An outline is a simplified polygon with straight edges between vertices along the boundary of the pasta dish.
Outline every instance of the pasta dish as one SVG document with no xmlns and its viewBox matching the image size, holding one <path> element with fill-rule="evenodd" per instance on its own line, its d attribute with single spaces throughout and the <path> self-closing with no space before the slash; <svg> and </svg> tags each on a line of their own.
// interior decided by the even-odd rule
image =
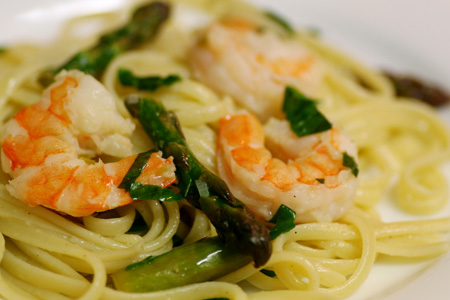
<svg viewBox="0 0 450 300">
<path fill-rule="evenodd" d="M 450 131 L 432 106 L 418 98 L 423 94 L 442 100 L 445 96 L 415 81 L 415 93 L 400 91 L 402 84 L 414 82 L 369 67 L 323 41 L 317 31 L 295 29 L 284 18 L 239 0 L 171 0 L 163 1 L 133 1 L 118 11 L 81 16 L 66 23 L 57 39 L 47 45 L 23 44 L 6 45 L 0 51 L 1 161 L 0 188 L 0 299 L 106 299 L 110 300 L 129 299 L 345 299 L 359 289 L 382 256 L 409 263 L 432 259 L 449 252 L 450 217 L 432 218 L 449 203 L 448 184 L 443 167 L 450 159 Z M 378 203 L 388 198 L 393 206 L 418 220 L 386 222 Z M 79 32 L 88 24 L 96 24 L 87 37 Z"/>
</svg>

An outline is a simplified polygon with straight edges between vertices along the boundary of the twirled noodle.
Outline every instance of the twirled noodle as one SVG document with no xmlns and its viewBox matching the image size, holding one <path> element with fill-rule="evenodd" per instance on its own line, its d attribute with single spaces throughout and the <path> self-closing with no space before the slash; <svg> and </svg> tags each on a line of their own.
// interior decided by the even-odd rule
<svg viewBox="0 0 450 300">
<path fill-rule="evenodd" d="M 119 56 L 109 64 L 106 70 L 102 81 L 105 86 L 115 96 L 120 112 L 124 115 L 129 115 L 123 103 L 123 98 L 119 90 L 116 89 L 117 85 L 117 73 L 120 68 L 127 68 L 138 74 L 144 73 L 147 76 L 155 75 L 166 76 L 172 74 L 176 74 L 185 77 L 189 74 L 187 68 L 173 59 L 165 53 L 156 52 L 151 50 L 149 51 L 132 51 Z M 151 70 L 150 74 L 148 70 Z"/>
<path fill-rule="evenodd" d="M 377 71 L 369 68 L 355 59 L 328 45 L 315 37 L 308 34 L 300 34 L 299 40 L 315 50 L 324 60 L 327 67 L 326 79 L 328 85 L 328 91 L 332 93 L 330 96 L 336 98 L 336 93 L 342 95 L 339 100 L 348 102 L 351 104 L 356 104 L 368 101 L 386 101 L 395 98 L 394 91 L 392 85 L 387 78 Z M 331 101 L 330 105 L 339 105 L 339 101 Z M 361 86 L 362 81 L 368 88 Z"/>
<path fill-rule="evenodd" d="M 117 71 L 121 68 L 126 68 L 138 74 L 149 76 L 164 76 L 176 74 L 186 79 L 171 86 L 159 90 L 153 93 L 140 93 L 147 97 L 161 101 L 167 109 L 175 112 L 183 128 L 184 133 L 193 151 L 203 164 L 211 170 L 216 170 L 215 153 L 216 144 L 215 133 L 208 125 L 216 123 L 220 118 L 234 109 L 231 98 L 227 97 L 221 99 L 207 87 L 195 81 L 187 79 L 189 72 L 186 66 L 178 62 L 167 54 L 150 50 L 144 51 L 135 51 L 124 54 L 115 59 L 108 67 L 103 77 L 103 82 L 106 87 L 113 92 L 120 108 L 124 115 L 128 115 L 123 104 L 123 92 L 117 84 Z"/>
<path fill-rule="evenodd" d="M 366 185 L 372 192 L 372 187 L 376 181 L 382 186 L 386 186 L 394 174 L 399 174 L 400 178 L 397 184 L 398 202 L 403 209 L 416 214 L 426 214 L 438 211 L 445 205 L 448 199 L 447 179 L 443 173 L 442 166 L 450 154 L 450 136 L 443 121 L 436 117 L 435 112 L 428 107 L 415 101 L 398 100 L 390 103 L 378 102 L 372 102 L 350 107 L 334 115 L 336 122 L 342 125 L 344 129 L 352 135 L 360 150 L 360 157 L 363 162 L 374 162 L 380 170 L 378 174 L 370 174 L 367 180 L 362 176 L 360 188 L 364 197 L 371 192 L 364 192 Z M 362 202 L 364 198 L 357 199 L 363 205 L 367 205 Z M 383 191 L 382 187 L 374 190 Z"/>
<path fill-rule="evenodd" d="M 109 283 L 108 274 L 146 257 L 167 252 L 173 248 L 173 235 L 181 236 L 186 244 L 217 234 L 205 215 L 185 203 L 141 202 L 107 212 L 80 218 L 71 218 L 41 207 L 30 207 L 10 196 L 4 186 L 10 178 L 2 172 L 0 178 L 0 295 L 6 299 L 112 299 L 189 299 L 226 298 L 235 300 L 290 299 L 342 299 L 353 293 L 364 282 L 379 255 L 412 258 L 427 258 L 437 256 L 450 250 L 447 235 L 450 230 L 450 218 L 388 223 L 382 222 L 383 212 L 376 212 L 377 202 L 395 189 L 393 198 L 403 210 L 416 214 L 438 212 L 449 199 L 447 181 L 440 166 L 449 159 L 450 149 L 449 130 L 432 109 L 415 101 L 395 98 L 392 86 L 384 76 L 307 33 L 301 33 L 293 37 L 316 54 L 324 65 L 324 79 L 316 92 L 321 100 L 320 109 L 335 123 L 351 135 L 359 148 L 360 182 L 355 205 L 342 219 L 335 222 L 299 224 L 289 232 L 281 235 L 273 242 L 274 254 L 264 269 L 275 272 L 276 276 L 271 277 L 248 265 L 213 282 L 201 283 L 152 293 L 132 294 L 114 290 Z M 117 69 L 126 68 L 142 76 L 178 74 L 184 80 L 152 93 L 138 92 L 143 96 L 156 99 L 178 115 L 188 143 L 203 164 L 213 172 L 217 172 L 216 157 L 217 122 L 224 115 L 239 109 L 230 96 L 217 94 L 194 79 L 185 54 L 198 37 L 198 30 L 209 23 L 230 13 L 244 17 L 287 38 L 284 30 L 258 10 L 241 1 L 174 0 L 174 16 L 155 41 L 142 49 L 122 54 L 111 62 L 102 77 L 102 82 L 113 95 L 123 116 L 129 117 L 122 100 L 131 91 L 117 83 Z M 95 36 L 84 38 L 77 36 L 77 25 L 95 21 L 105 28 L 113 28 L 117 22 L 124 22 L 132 7 L 128 7 L 120 12 L 95 15 L 73 20 L 65 27 L 63 36 L 48 47 L 23 45 L 13 46 L 0 56 L 0 114 L 2 125 L 23 107 L 39 100 L 42 89 L 36 80 L 38 73 L 49 65 L 55 64 L 95 40 Z M 146 151 L 153 146 L 137 123 L 137 128 L 132 139 L 135 153 Z M 202 21 L 189 27 L 183 22 L 185 14 L 194 14 Z M 245 283 L 259 290 L 247 295 L 237 283 Z M 138 220 L 149 228 L 144 231 L 129 231 Z"/>
<path fill-rule="evenodd" d="M 363 166 L 366 162 L 368 170 L 375 166 L 376 172 L 366 172 L 367 176 L 362 176 L 356 201 L 359 206 L 373 207 L 383 195 L 381 194 L 391 182 L 395 175 L 399 176 L 397 187 L 397 202 L 406 211 L 416 214 L 428 214 L 440 210 L 449 199 L 447 181 L 442 170 L 443 163 L 449 159 L 450 135 L 446 124 L 437 117 L 434 110 L 414 99 L 402 99 L 394 96 L 392 86 L 384 76 L 371 70 L 337 50 L 307 35 L 301 35 L 300 39 L 319 52 L 328 63 L 326 77 L 329 83 L 325 90 L 322 109 L 347 132 L 351 135 L 360 150 L 359 157 Z M 370 90 L 360 85 L 359 81 L 363 82 Z"/>
</svg>

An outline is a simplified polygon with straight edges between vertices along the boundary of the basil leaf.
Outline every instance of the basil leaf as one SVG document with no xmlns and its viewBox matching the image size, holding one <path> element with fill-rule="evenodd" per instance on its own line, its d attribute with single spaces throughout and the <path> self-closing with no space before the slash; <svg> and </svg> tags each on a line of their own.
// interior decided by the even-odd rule
<svg viewBox="0 0 450 300">
<path fill-rule="evenodd" d="M 152 150 L 138 154 L 135 160 L 122 181 L 119 186 L 119 188 L 122 188 L 128 191 L 133 201 L 146 200 L 156 200 L 170 202 L 175 202 L 180 201 L 185 198 L 179 194 L 174 193 L 171 189 L 158 186 L 154 185 L 149 185 L 136 182 L 136 179 L 140 176 L 146 165 L 152 153 L 157 152 L 157 150 Z"/>
<path fill-rule="evenodd" d="M 317 181 L 322 184 L 326 183 L 325 182 L 325 179 L 323 178 L 316 178 L 316 182 Z"/>
<path fill-rule="evenodd" d="M 276 273 L 274 271 L 265 269 L 261 269 L 260 272 L 269 277 L 274 278 L 276 277 Z"/>
<path fill-rule="evenodd" d="M 331 124 L 317 108 L 316 101 L 308 98 L 299 92 L 295 88 L 287 86 L 285 90 L 283 109 L 287 116 L 287 119 L 290 123 L 292 130 L 300 137 L 328 130 L 332 128 Z"/>
<path fill-rule="evenodd" d="M 135 182 L 130 185 L 129 193 L 131 197 L 134 201 L 145 200 L 156 200 L 168 202 L 176 202 L 180 201 L 185 198 L 179 194 L 174 193 L 171 189 L 167 188 L 159 187 L 161 186 L 143 184 L 139 182 Z"/>
<path fill-rule="evenodd" d="M 135 76 L 132 72 L 126 69 L 118 69 L 118 77 L 121 84 L 125 86 L 129 86 L 134 87 L 140 90 L 144 90 L 152 92 L 163 86 L 168 86 L 176 82 L 181 81 L 181 77 L 177 75 L 169 75 L 166 77 L 155 76 L 143 77 L 139 77 Z"/>
<path fill-rule="evenodd" d="M 152 150 L 138 154 L 135 160 L 120 184 L 119 187 L 120 188 L 126 189 L 127 191 L 131 188 L 130 187 L 136 180 L 141 174 L 147 164 L 148 161 L 152 153 L 157 152 L 157 150 Z"/>
<path fill-rule="evenodd" d="M 359 172 L 358 166 L 354 158 L 351 156 L 346 152 L 344 152 L 343 155 L 343 166 L 348 168 L 351 169 L 352 172 L 355 177 L 357 177 Z"/>
<path fill-rule="evenodd" d="M 277 23 L 289 34 L 294 34 L 295 32 L 295 31 L 288 21 L 287 21 L 283 18 L 277 14 L 271 11 L 266 11 L 265 14 L 268 18 Z"/>
<path fill-rule="evenodd" d="M 286 206 L 283 203 L 269 222 L 274 223 L 275 225 L 270 232 L 270 236 L 271 240 L 273 240 L 283 233 L 287 232 L 295 227 L 295 221 L 296 215 L 295 211 Z"/>
</svg>

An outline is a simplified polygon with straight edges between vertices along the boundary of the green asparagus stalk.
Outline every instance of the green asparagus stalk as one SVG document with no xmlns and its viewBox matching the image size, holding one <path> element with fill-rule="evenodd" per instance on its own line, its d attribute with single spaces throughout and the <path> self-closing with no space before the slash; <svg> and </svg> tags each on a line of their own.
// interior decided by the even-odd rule
<svg viewBox="0 0 450 300">
<path fill-rule="evenodd" d="M 204 212 L 216 228 L 219 237 L 229 247 L 236 250 L 244 255 L 250 255 L 253 259 L 256 267 L 264 265 L 270 257 L 272 248 L 268 229 L 262 221 L 255 219 L 251 211 L 240 201 L 233 196 L 223 180 L 205 168 L 197 159 L 189 148 L 184 138 L 177 119 L 173 113 L 166 111 L 162 104 L 153 100 L 139 98 L 135 96 L 130 96 L 125 101 L 128 109 L 133 116 L 138 118 L 147 133 L 153 142 L 166 157 L 173 156 L 180 190 L 190 204 Z"/>
<path fill-rule="evenodd" d="M 93 76 L 99 78 L 110 61 L 118 55 L 123 52 L 140 46 L 154 37 L 163 23 L 168 18 L 170 11 L 168 4 L 161 2 L 153 2 L 137 9 L 134 13 L 130 22 L 121 28 L 117 30 L 101 36 L 97 44 L 91 48 L 76 54 L 69 60 L 61 66 L 44 71 L 39 77 L 39 81 L 43 86 L 47 86 L 53 82 L 55 75 L 64 69 L 68 70 L 77 69 Z"/>
<path fill-rule="evenodd" d="M 225 246 L 219 238 L 214 238 L 207 238 L 194 243 L 176 248 L 171 251 L 156 257 L 150 257 L 112 274 L 111 277 L 115 287 L 118 290 L 129 292 L 148 292 L 161 290 L 207 281 L 214 280 L 225 275 L 252 262 L 251 256 L 241 254 Z"/>
</svg>

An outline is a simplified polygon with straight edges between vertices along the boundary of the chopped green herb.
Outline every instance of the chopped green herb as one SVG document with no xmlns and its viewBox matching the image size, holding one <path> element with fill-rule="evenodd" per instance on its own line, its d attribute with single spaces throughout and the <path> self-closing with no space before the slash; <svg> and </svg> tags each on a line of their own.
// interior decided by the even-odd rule
<svg viewBox="0 0 450 300">
<path fill-rule="evenodd" d="M 130 71 L 126 69 L 119 69 L 118 74 L 118 78 L 122 85 L 127 86 L 131 86 L 136 88 L 140 90 L 146 90 L 152 92 L 163 86 L 167 86 L 171 85 L 176 82 L 181 81 L 181 77 L 177 75 L 169 75 L 166 77 L 155 76 L 141 77 L 136 76 Z"/>
<path fill-rule="evenodd" d="M 272 240 L 273 240 L 279 236 L 281 234 L 289 231 L 295 227 L 295 223 L 296 213 L 291 209 L 289 207 L 282 204 L 269 222 L 274 223 L 275 225 L 270 232 L 271 241 Z"/>
<path fill-rule="evenodd" d="M 135 182 L 130 185 L 129 193 L 131 197 L 134 201 L 145 200 L 157 200 L 165 202 L 177 202 L 182 200 L 185 198 L 181 194 L 177 194 L 173 192 L 170 188 L 166 188 L 154 185 L 150 185 L 144 184 L 137 182 Z"/>
<path fill-rule="evenodd" d="M 141 174 L 147 164 L 147 163 L 149 159 L 152 154 L 153 153 L 158 152 L 155 150 L 152 150 L 145 152 L 138 154 L 138 155 L 119 186 L 119 188 L 123 188 L 124 189 L 129 190 L 131 186 Z"/>
<path fill-rule="evenodd" d="M 292 130 L 300 137 L 328 130 L 332 128 L 331 124 L 317 108 L 316 101 L 308 98 L 299 92 L 295 88 L 287 86 L 285 90 L 283 109 L 287 116 L 287 119 L 290 123 Z"/>
<path fill-rule="evenodd" d="M 270 278 L 274 278 L 276 277 L 276 273 L 274 271 L 265 269 L 261 269 L 260 272 L 267 276 L 272 277 Z"/>
<path fill-rule="evenodd" d="M 295 32 L 295 31 L 288 21 L 287 21 L 283 18 L 277 14 L 271 11 L 266 11 L 265 14 L 266 16 L 277 23 L 289 34 L 294 34 Z"/>
<path fill-rule="evenodd" d="M 5 47 L 1 47 L 0 45 L 0 54 L 2 54 L 6 52 L 7 50 L 7 48 Z"/>
<path fill-rule="evenodd" d="M 325 180 L 324 178 L 316 178 L 316 182 L 317 181 L 322 184 L 324 184 Z"/>
<path fill-rule="evenodd" d="M 131 197 L 134 201 L 143 200 L 156 200 L 170 202 L 175 202 L 180 201 L 185 198 L 179 194 L 174 193 L 171 189 L 158 186 L 154 185 L 149 185 L 136 182 L 136 179 L 140 176 L 146 165 L 152 153 L 156 152 L 156 150 L 151 150 L 149 151 L 138 154 L 135 160 L 122 181 L 119 186 L 119 188 L 122 188 L 128 191 Z"/>
<path fill-rule="evenodd" d="M 355 160 L 352 156 L 348 155 L 347 152 L 344 152 L 343 157 L 343 166 L 350 168 L 354 176 L 357 177 L 359 172 L 358 166 Z"/>
</svg>

